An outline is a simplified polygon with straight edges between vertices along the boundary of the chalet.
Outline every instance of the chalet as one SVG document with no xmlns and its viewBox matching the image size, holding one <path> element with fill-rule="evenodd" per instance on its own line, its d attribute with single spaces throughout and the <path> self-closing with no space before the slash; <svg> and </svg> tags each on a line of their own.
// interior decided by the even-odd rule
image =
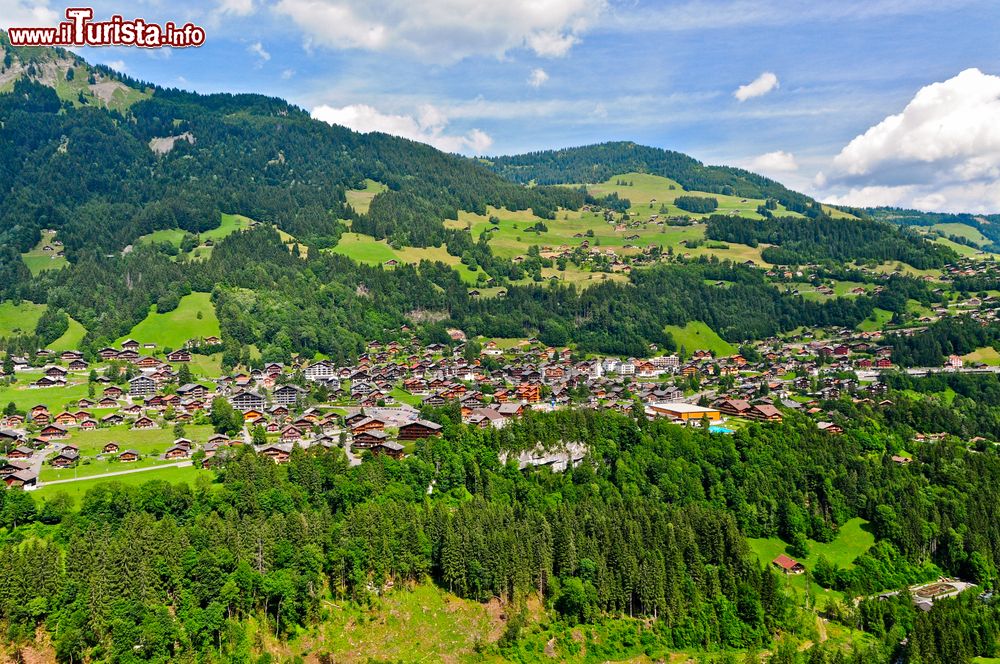
<svg viewBox="0 0 1000 664">
<path fill-rule="evenodd" d="M 34 452 L 31 448 L 24 446 L 19 446 L 8 451 L 7 456 L 8 459 L 28 459 L 32 456 Z"/>
<path fill-rule="evenodd" d="M 349 421 L 347 423 L 351 430 L 352 435 L 356 436 L 358 434 L 366 431 L 377 430 L 384 430 L 386 426 L 386 422 L 380 418 L 370 417 L 362 417 L 360 420 L 352 418 L 354 421 L 353 423 Z"/>
<path fill-rule="evenodd" d="M 192 355 L 188 350 L 180 349 L 171 352 L 166 355 L 166 359 L 170 362 L 185 363 L 192 361 Z"/>
<path fill-rule="evenodd" d="M 120 447 L 118 443 L 111 441 L 106 444 L 102 449 L 103 453 L 110 454 L 115 454 L 119 452 Z"/>
<path fill-rule="evenodd" d="M 144 369 L 151 369 L 159 366 L 160 363 L 161 362 L 154 357 L 150 356 L 145 356 L 137 360 L 136 365 Z"/>
<path fill-rule="evenodd" d="M 147 416 L 143 415 L 136 419 L 132 426 L 133 429 L 151 429 L 156 428 L 156 424 L 154 420 Z"/>
<path fill-rule="evenodd" d="M 800 574 L 805 571 L 805 567 L 799 562 L 783 554 L 781 554 L 772 561 L 772 564 L 782 570 L 786 574 Z"/>
<path fill-rule="evenodd" d="M 305 389 L 297 385 L 291 384 L 286 384 L 274 389 L 272 394 L 274 403 L 282 405 L 294 405 L 303 396 L 308 392 Z"/>
<path fill-rule="evenodd" d="M 265 405 L 265 400 L 263 396 L 255 392 L 247 390 L 241 390 L 230 399 L 230 401 L 234 408 L 241 411 L 255 410 L 259 412 L 263 412 Z"/>
<path fill-rule="evenodd" d="M 141 344 L 137 340 L 129 339 L 124 342 L 121 345 L 124 350 L 130 350 L 134 351 L 139 349 Z"/>
<path fill-rule="evenodd" d="M 129 392 L 131 396 L 146 396 L 154 394 L 156 390 L 156 384 L 154 380 L 147 376 L 142 375 L 132 378 L 129 382 Z"/>
<path fill-rule="evenodd" d="M 403 457 L 404 451 L 404 447 L 400 443 L 393 441 L 385 441 L 371 448 L 373 455 L 385 455 L 395 459 L 399 459 Z"/>
<path fill-rule="evenodd" d="M 175 444 L 166 450 L 163 456 L 164 459 L 180 459 L 187 458 L 190 454 L 190 446 Z"/>
<path fill-rule="evenodd" d="M 283 442 L 294 442 L 302 439 L 303 435 L 303 431 L 298 427 L 294 425 L 289 425 L 281 431 L 280 437 Z"/>
<path fill-rule="evenodd" d="M 71 371 L 78 372 L 87 370 L 89 368 L 89 364 L 85 361 L 81 359 L 77 359 L 70 362 L 66 367 Z"/>
<path fill-rule="evenodd" d="M 401 425 L 399 429 L 398 439 L 403 440 L 414 440 L 441 435 L 442 426 L 439 424 L 425 420 L 417 420 Z"/>
<path fill-rule="evenodd" d="M 50 460 L 50 465 L 55 468 L 65 468 L 73 466 L 79 460 L 79 454 L 78 450 L 71 448 L 64 448 Z"/>
<path fill-rule="evenodd" d="M 136 450 L 130 449 L 122 452 L 117 456 L 118 461 L 125 463 L 129 463 L 137 461 L 141 458 L 140 453 Z"/>
<path fill-rule="evenodd" d="M 912 458 L 896 455 L 891 455 L 891 461 L 898 464 L 902 465 L 906 465 L 912 463 Z"/>
<path fill-rule="evenodd" d="M 3 478 L 4 483 L 9 487 L 22 487 L 35 486 L 37 483 L 37 476 L 32 469 L 25 469 L 8 475 Z"/>
<path fill-rule="evenodd" d="M 177 389 L 177 394 L 185 398 L 198 398 L 196 399 L 204 398 L 207 394 L 207 388 L 202 385 L 195 383 L 189 383 L 182 386 Z"/>
<path fill-rule="evenodd" d="M 120 387 L 112 385 L 106 388 L 102 392 L 102 396 L 107 398 L 114 399 L 119 399 L 124 396 L 124 391 Z"/>
<path fill-rule="evenodd" d="M 759 404 L 751 407 L 748 414 L 750 418 L 755 420 L 781 422 L 782 420 L 782 414 L 776 407 L 770 404 Z"/>
<path fill-rule="evenodd" d="M 838 425 L 832 422 L 821 421 L 817 423 L 817 428 L 821 431 L 833 434 L 839 434 L 843 432 L 843 429 Z"/>
<path fill-rule="evenodd" d="M 75 360 L 79 360 L 83 358 L 83 354 L 81 352 L 73 350 L 68 350 L 61 353 L 60 359 L 65 362 L 71 362 Z"/>
<path fill-rule="evenodd" d="M 369 449 L 388 441 L 388 436 L 383 430 L 371 430 L 362 432 L 352 437 L 352 447 L 362 449 Z"/>
<path fill-rule="evenodd" d="M 7 446 L 23 440 L 23 436 L 20 432 L 8 429 L 0 429 L 0 446 Z"/>
<path fill-rule="evenodd" d="M 134 363 L 138 361 L 140 356 L 137 350 L 133 349 L 126 349 L 119 352 L 117 359 L 120 360 L 129 362 Z"/>
<path fill-rule="evenodd" d="M 66 428 L 57 424 L 49 424 L 40 430 L 39 435 L 48 439 L 62 439 L 67 438 L 69 434 Z"/>
<path fill-rule="evenodd" d="M 0 462 L 0 477 L 5 477 L 17 472 L 29 469 L 32 465 L 30 463 L 22 461 L 6 461 L 4 462 Z"/>
<path fill-rule="evenodd" d="M 751 405 L 748 401 L 733 399 L 725 399 L 715 403 L 715 406 L 720 412 L 729 416 L 735 416 L 737 417 L 746 416 L 751 409 Z"/>
<path fill-rule="evenodd" d="M 250 423 L 257 423 L 265 419 L 265 415 L 261 411 L 254 409 L 250 409 L 243 412 L 244 421 Z"/>
<path fill-rule="evenodd" d="M 269 457 L 276 463 L 280 464 L 287 463 L 290 457 L 290 450 L 283 446 L 271 445 L 264 448 L 260 451 L 261 455 Z"/>
<path fill-rule="evenodd" d="M 114 426 L 122 424 L 124 422 L 124 418 L 121 414 L 115 413 L 111 413 L 101 418 L 101 424 L 104 426 Z"/>
<path fill-rule="evenodd" d="M 115 359 L 119 356 L 119 351 L 113 348 L 105 347 L 98 351 L 98 355 L 101 359 L 106 361 Z"/>
<path fill-rule="evenodd" d="M 54 420 L 56 424 L 63 426 L 70 426 L 78 424 L 78 419 L 75 414 L 64 411 L 55 416 Z"/>
</svg>

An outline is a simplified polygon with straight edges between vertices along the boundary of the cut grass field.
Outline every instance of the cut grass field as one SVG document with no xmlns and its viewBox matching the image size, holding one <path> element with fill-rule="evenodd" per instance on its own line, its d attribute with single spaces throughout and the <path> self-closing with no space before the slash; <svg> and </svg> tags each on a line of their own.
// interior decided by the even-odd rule
<svg viewBox="0 0 1000 664">
<path fill-rule="evenodd" d="M 665 330 L 672 335 L 679 349 L 683 348 L 689 354 L 697 350 L 707 350 L 719 357 L 731 356 L 737 352 L 736 348 L 721 338 L 705 323 L 698 321 L 691 321 L 682 327 L 674 325 L 666 326 Z"/>
<path fill-rule="evenodd" d="M 208 246 L 206 242 L 216 243 L 233 233 L 250 227 L 252 220 L 242 215 L 221 213 L 220 224 L 217 228 L 209 229 L 197 235 L 201 243 L 188 254 L 179 256 L 180 258 L 206 259 L 211 256 L 213 246 Z M 168 243 L 179 248 L 183 238 L 187 232 L 176 228 L 158 230 L 135 239 L 135 244 Z"/>
<path fill-rule="evenodd" d="M 171 484 L 186 484 L 193 485 L 197 478 L 204 477 L 211 481 L 215 479 L 214 471 L 187 466 L 183 467 L 173 466 L 106 478 L 98 477 L 64 484 L 44 485 L 33 491 L 32 495 L 36 498 L 49 499 L 61 493 L 66 495 L 78 503 L 89 489 L 104 483 L 116 482 L 129 486 L 137 486 L 152 481 L 165 481 Z"/>
<path fill-rule="evenodd" d="M 867 318 L 857 325 L 858 331 L 871 332 L 881 330 L 888 324 L 892 317 L 892 312 L 879 308 L 875 308 L 871 317 Z"/>
<path fill-rule="evenodd" d="M 55 232 L 42 233 L 42 238 L 36 246 L 27 253 L 22 254 L 22 260 L 34 276 L 45 270 L 59 269 L 69 264 L 65 257 L 58 257 L 54 255 L 62 248 L 51 244 L 55 238 Z M 51 251 L 44 251 L 45 246 L 53 247 Z"/>
<path fill-rule="evenodd" d="M 15 305 L 12 301 L 0 302 L 0 338 L 21 334 L 34 334 L 38 321 L 46 309 L 46 305 L 37 304 L 25 301 Z M 49 345 L 50 349 L 58 352 L 78 349 L 87 330 L 82 325 L 70 316 L 67 331 L 59 338 Z"/>
<path fill-rule="evenodd" d="M 80 382 L 63 387 L 32 388 L 27 385 L 41 376 L 40 372 L 17 373 L 18 382 L 8 386 L 0 386 L 0 404 L 4 405 L 13 402 L 19 410 L 26 411 L 37 405 L 42 404 L 47 406 L 52 413 L 62 411 L 67 404 L 74 403 L 88 395 L 87 375 L 73 377 L 72 380 Z"/>
<path fill-rule="evenodd" d="M 84 326 L 71 317 L 69 317 L 69 325 L 66 332 L 47 347 L 56 352 L 61 352 L 67 350 L 75 350 L 79 349 L 82 341 L 87 332 Z"/>
<path fill-rule="evenodd" d="M 957 236 L 971 241 L 982 246 L 992 243 L 989 239 L 977 229 L 969 225 L 956 222 L 934 224 L 928 228 L 942 232 L 947 236 Z"/>
<path fill-rule="evenodd" d="M 874 543 L 874 537 L 867 528 L 867 522 L 859 518 L 854 518 L 843 524 L 833 542 L 823 543 L 809 540 L 810 555 L 804 559 L 797 559 L 808 569 L 813 569 L 821 556 L 826 558 L 831 564 L 844 568 L 851 568 L 855 559 L 869 549 Z M 769 564 L 780 554 L 787 554 L 787 544 L 778 538 L 749 538 L 748 542 L 751 548 L 762 564 Z M 797 597 L 805 593 L 807 582 L 805 575 L 785 575 L 787 585 Z M 842 600 L 843 596 L 839 592 L 820 589 L 816 592 L 819 608 L 825 605 L 823 598 L 830 600 Z"/>
<path fill-rule="evenodd" d="M 149 315 L 132 329 L 128 334 L 116 341 L 116 345 L 130 338 L 145 343 L 156 343 L 159 350 L 166 348 L 180 349 L 189 339 L 220 335 L 220 327 L 209 293 L 192 293 L 180 299 L 177 309 L 163 314 L 157 313 L 155 304 L 151 307 Z"/>
<path fill-rule="evenodd" d="M 367 214 L 372 200 L 377 194 L 387 190 L 387 186 L 371 179 L 365 179 L 365 188 L 361 190 L 348 190 L 345 192 L 347 203 L 351 205 L 357 213 Z"/>
<path fill-rule="evenodd" d="M 87 431 L 72 430 L 70 438 L 60 442 L 78 445 L 82 457 L 91 457 L 101 453 L 107 442 L 117 442 L 121 450 L 134 449 L 145 455 L 161 455 L 176 439 L 171 425 L 164 428 L 141 430 L 133 430 L 125 425 Z M 185 437 L 197 443 L 205 443 L 213 432 L 212 427 L 207 425 L 190 425 L 185 425 Z"/>
<path fill-rule="evenodd" d="M 478 275 L 484 274 L 481 269 L 471 270 L 461 262 L 459 258 L 448 253 L 446 247 L 404 247 L 400 249 L 392 249 L 385 240 L 377 240 L 371 236 L 358 233 L 344 233 L 335 247 L 330 250 L 359 262 L 371 265 L 381 265 L 393 259 L 401 263 L 416 264 L 423 260 L 442 262 L 453 268 L 464 282 L 471 285 L 477 283 Z"/>
<path fill-rule="evenodd" d="M 405 662 L 436 661 L 465 661 L 473 657 L 476 643 L 489 641 L 497 637 L 502 623 L 488 611 L 487 606 L 451 595 L 429 583 L 422 583 L 412 589 L 398 588 L 385 595 L 373 610 L 365 611 L 346 603 L 326 603 L 329 614 L 328 618 L 295 639 L 289 646 L 291 651 L 298 653 L 308 651 L 317 655 L 327 654 L 336 662 L 396 661 Z"/>
<path fill-rule="evenodd" d="M 989 366 L 1000 366 L 1000 352 L 991 347 L 983 347 L 961 357 L 966 364 L 979 363 L 983 363 Z"/>
<path fill-rule="evenodd" d="M 46 305 L 23 301 L 17 305 L 11 301 L 0 302 L 0 337 L 7 337 L 19 334 L 34 334 L 38 321 L 46 309 Z"/>
</svg>

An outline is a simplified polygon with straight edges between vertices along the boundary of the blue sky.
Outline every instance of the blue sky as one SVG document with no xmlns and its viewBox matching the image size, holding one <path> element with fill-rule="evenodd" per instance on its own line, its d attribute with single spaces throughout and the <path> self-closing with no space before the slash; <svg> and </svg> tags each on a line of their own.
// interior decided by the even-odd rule
<svg viewBox="0 0 1000 664">
<path fill-rule="evenodd" d="M 362 130 L 380 129 L 426 141 L 452 152 L 502 154 L 623 139 L 683 151 L 704 161 L 750 167 L 824 199 L 843 203 L 913 205 L 926 208 L 1000 213 L 1000 8 L 994 1 L 841 0 L 837 2 L 745 0 L 654 2 L 635 0 L 243 0 L 117 3 L 99 0 L 94 9 L 99 19 L 114 13 L 160 21 L 193 21 L 207 28 L 207 44 L 199 49 L 146 52 L 135 48 L 83 49 L 85 58 L 114 66 L 137 78 L 199 91 L 253 91 L 284 97 L 323 118 Z M 63 6 L 22 0 L 0 0 L 0 14 L 9 24 L 61 15 Z"/>
</svg>

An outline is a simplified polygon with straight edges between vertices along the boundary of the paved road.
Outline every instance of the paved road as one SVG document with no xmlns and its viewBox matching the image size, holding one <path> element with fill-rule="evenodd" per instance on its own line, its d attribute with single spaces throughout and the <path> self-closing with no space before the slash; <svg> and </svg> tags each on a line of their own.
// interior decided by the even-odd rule
<svg viewBox="0 0 1000 664">
<path fill-rule="evenodd" d="M 148 471 L 157 470 L 164 468 L 192 466 L 192 460 L 187 460 L 179 462 L 167 464 L 163 464 L 147 467 L 126 470 L 74 478 L 44 482 L 39 482 L 37 486 L 45 486 L 80 481 L 100 479 Z"/>
</svg>

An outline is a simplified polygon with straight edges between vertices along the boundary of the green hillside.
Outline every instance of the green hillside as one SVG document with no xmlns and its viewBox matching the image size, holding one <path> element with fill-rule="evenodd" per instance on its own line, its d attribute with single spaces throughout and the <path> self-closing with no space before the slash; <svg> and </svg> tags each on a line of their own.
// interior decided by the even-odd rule
<svg viewBox="0 0 1000 664">
<path fill-rule="evenodd" d="M 719 357 L 729 356 L 734 354 L 738 351 L 734 346 L 725 341 L 706 324 L 698 321 L 691 321 L 684 326 L 668 325 L 665 329 L 673 337 L 678 349 L 684 348 L 689 355 L 697 350 L 707 350 Z"/>
<path fill-rule="evenodd" d="M 220 326 L 209 293 L 195 293 L 181 298 L 180 303 L 175 310 L 163 314 L 157 313 L 155 305 L 151 307 L 148 317 L 137 325 L 127 334 L 116 340 L 118 344 L 130 338 L 145 343 L 156 343 L 159 349 L 170 348 L 181 348 L 188 340 L 203 337 L 220 335 Z"/>
</svg>

